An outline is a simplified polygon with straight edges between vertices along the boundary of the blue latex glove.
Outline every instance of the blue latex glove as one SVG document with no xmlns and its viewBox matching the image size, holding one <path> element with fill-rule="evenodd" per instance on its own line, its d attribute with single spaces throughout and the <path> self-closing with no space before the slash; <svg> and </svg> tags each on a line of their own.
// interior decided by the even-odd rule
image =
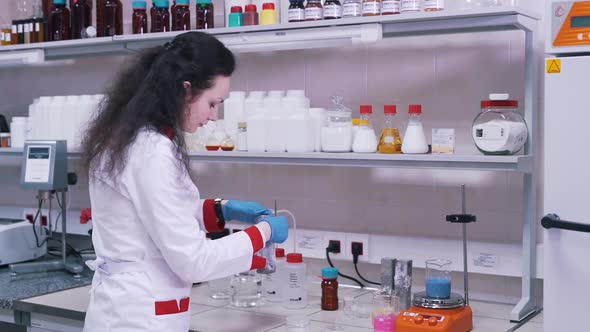
<svg viewBox="0 0 590 332">
<path fill-rule="evenodd" d="M 269 242 L 276 243 L 282 243 L 286 241 L 288 237 L 289 228 L 288 221 L 287 217 L 283 216 L 268 216 L 261 220 L 268 222 L 271 228 L 272 233 Z"/>
<path fill-rule="evenodd" d="M 271 215 L 274 213 L 262 205 L 256 202 L 252 202 L 235 200 L 229 200 L 223 207 L 223 215 L 226 220 L 233 220 L 245 222 L 253 224 L 258 220 L 256 220 L 259 216 L 266 215 Z"/>
</svg>

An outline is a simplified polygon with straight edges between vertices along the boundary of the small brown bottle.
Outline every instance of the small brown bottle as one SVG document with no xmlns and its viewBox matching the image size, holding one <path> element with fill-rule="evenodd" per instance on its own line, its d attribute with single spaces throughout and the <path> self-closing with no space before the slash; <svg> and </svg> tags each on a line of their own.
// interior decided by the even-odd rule
<svg viewBox="0 0 590 332">
<path fill-rule="evenodd" d="M 209 29 L 214 28 L 214 6 L 211 0 L 197 0 L 196 15 L 196 29 Z"/>
<path fill-rule="evenodd" d="M 186 31 L 191 29 L 190 18 L 190 5 L 189 7 L 190 1 L 188 0 L 178 0 L 174 6 L 173 5 L 174 9 L 172 11 L 172 31 Z"/>
<path fill-rule="evenodd" d="M 322 269 L 322 280 L 321 287 L 322 291 L 321 304 L 321 310 L 332 311 L 338 310 L 338 284 L 337 280 L 338 274 L 338 268 L 327 267 Z"/>
<path fill-rule="evenodd" d="M 78 39 L 82 38 L 82 33 L 86 28 L 92 24 L 92 0 L 72 0 L 70 6 L 72 17 L 71 15 L 72 31 L 72 39 Z"/>
<path fill-rule="evenodd" d="M 71 38 L 70 19 L 70 12 L 66 5 L 66 0 L 54 0 L 54 6 L 52 11 L 48 19 L 48 33 L 49 41 L 53 41 L 68 40 Z"/>
<path fill-rule="evenodd" d="M 155 2 L 156 7 L 155 8 L 154 14 L 151 25 L 151 32 L 166 32 L 170 31 L 170 20 L 169 5 L 169 1 L 165 0 L 159 0 Z"/>
<path fill-rule="evenodd" d="M 98 27 L 98 37 L 119 35 L 123 35 L 123 26 L 122 13 L 123 7 L 120 0 L 103 0 L 102 12 L 102 16 L 100 20 L 99 19 L 100 24 Z"/>
<path fill-rule="evenodd" d="M 147 5 L 146 1 L 134 1 L 132 5 L 133 5 L 132 26 L 132 34 L 141 34 L 148 33 L 148 20 L 147 13 L 146 9 Z"/>
</svg>

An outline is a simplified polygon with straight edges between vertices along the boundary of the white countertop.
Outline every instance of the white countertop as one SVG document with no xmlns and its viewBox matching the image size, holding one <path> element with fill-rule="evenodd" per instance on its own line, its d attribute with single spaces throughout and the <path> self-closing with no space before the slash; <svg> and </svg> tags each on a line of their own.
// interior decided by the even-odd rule
<svg viewBox="0 0 590 332">
<path fill-rule="evenodd" d="M 316 332 L 332 331 L 339 327 L 338 331 L 372 331 L 371 319 L 350 319 L 342 310 L 334 311 L 322 311 L 320 307 L 320 284 L 311 284 L 309 288 L 308 306 L 304 309 L 292 310 L 283 308 L 280 304 L 270 303 L 263 306 L 251 308 L 237 308 L 230 305 L 228 301 L 211 299 L 208 295 L 208 287 L 204 284 L 193 288 L 191 295 L 191 331 L 222 332 L 259 332 L 271 331 L 276 332 L 287 331 L 285 325 L 287 317 L 291 315 L 304 315 L 309 317 L 311 321 L 311 331 Z M 492 332 L 505 331 L 514 325 L 508 321 L 511 305 L 471 301 L 471 305 L 474 312 L 474 332 Z M 21 301 L 32 304 L 85 313 L 89 300 L 89 287 L 82 287 L 28 299 Z M 342 287 L 339 290 L 339 297 L 343 299 L 345 295 L 351 295 L 362 301 L 369 301 L 372 297 L 369 291 Z M 542 332 L 542 315 L 539 315 L 517 331 L 521 332 Z"/>
</svg>

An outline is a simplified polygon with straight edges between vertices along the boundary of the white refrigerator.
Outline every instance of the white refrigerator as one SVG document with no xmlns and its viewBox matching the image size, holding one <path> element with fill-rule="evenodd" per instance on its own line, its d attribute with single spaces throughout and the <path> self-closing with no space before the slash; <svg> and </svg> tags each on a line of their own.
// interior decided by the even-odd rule
<svg viewBox="0 0 590 332">
<path fill-rule="evenodd" d="M 546 58 L 545 83 L 544 150 L 544 214 L 556 214 L 560 219 L 546 215 L 542 221 L 543 225 L 552 228 L 544 228 L 544 332 L 575 331 L 590 331 L 588 320 L 590 316 L 590 243 L 590 184 L 590 47 L 586 50 L 587 56 L 572 56 Z"/>
</svg>

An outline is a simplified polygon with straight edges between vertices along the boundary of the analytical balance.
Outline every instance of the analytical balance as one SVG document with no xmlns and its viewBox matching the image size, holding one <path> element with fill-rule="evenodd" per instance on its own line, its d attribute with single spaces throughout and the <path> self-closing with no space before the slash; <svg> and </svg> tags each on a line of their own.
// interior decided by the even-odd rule
<svg viewBox="0 0 590 332">
<path fill-rule="evenodd" d="M 438 282 L 444 279 L 437 277 L 430 279 L 427 272 L 427 292 L 421 292 L 414 294 L 413 306 L 408 309 L 401 312 L 397 319 L 397 332 L 430 332 L 434 331 L 449 332 L 467 332 L 473 330 L 473 314 L 471 309 L 468 304 L 468 272 L 467 267 L 466 224 L 477 221 L 475 216 L 465 214 L 465 186 L 461 186 L 462 200 L 462 214 L 458 215 L 447 215 L 446 220 L 452 223 L 461 223 L 463 227 L 463 252 L 464 274 L 465 298 L 458 294 L 450 292 L 450 269 L 446 271 L 449 275 L 446 283 Z M 445 264 L 439 264 L 440 268 L 444 265 L 450 265 L 450 261 Z M 436 282 L 429 285 L 429 280 Z"/>
</svg>

